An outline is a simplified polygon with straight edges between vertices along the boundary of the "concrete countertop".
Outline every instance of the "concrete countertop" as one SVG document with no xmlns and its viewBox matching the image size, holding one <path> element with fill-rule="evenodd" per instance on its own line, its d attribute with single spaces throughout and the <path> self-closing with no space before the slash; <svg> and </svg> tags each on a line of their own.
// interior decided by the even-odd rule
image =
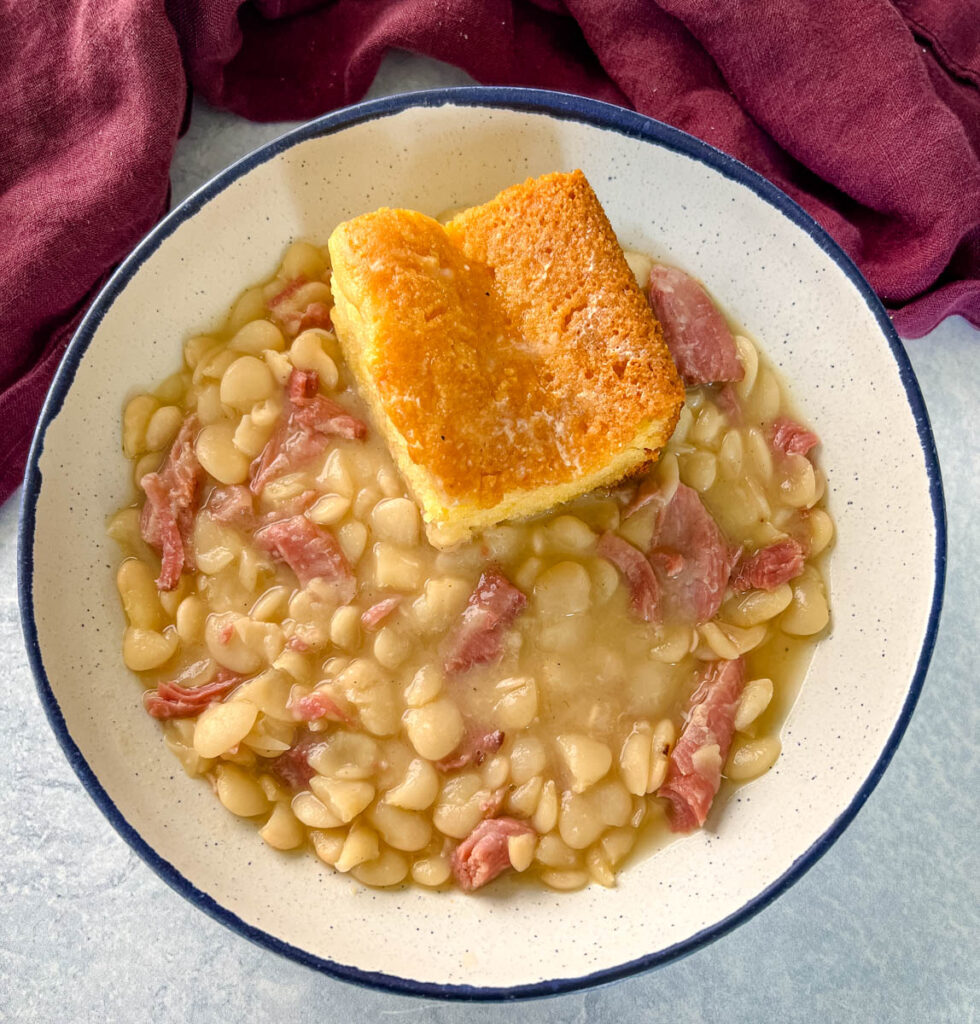
<svg viewBox="0 0 980 1024">
<path fill-rule="evenodd" d="M 0 724 L 2 735 L 0 866 L 4 911 L 0 919 L 0 1019 L 23 1021 L 287 1021 L 291 1024 L 385 1020 L 458 1022 L 631 1021 L 970 1021 L 980 1005 L 980 859 L 977 854 L 978 716 L 975 652 L 980 623 L 980 434 L 975 423 L 980 379 L 980 333 L 956 317 L 907 347 L 933 422 L 943 473 L 949 521 L 949 561 L 945 608 L 929 676 L 909 730 L 883 780 L 842 838 L 793 888 L 744 926 L 683 961 L 603 989 L 538 1002 L 504 1006 L 446 1004 L 378 993 L 331 980 L 250 944 L 193 908 L 144 865 L 103 818 L 73 775 L 44 719 L 28 666 L 18 619 L 15 558 L 19 494 L 0 508 Z M 228 163 L 292 126 L 250 124 L 198 105 L 172 169 L 175 203 Z M 370 95 L 469 82 L 465 75 L 443 65 L 398 53 L 388 56 Z"/>
</svg>

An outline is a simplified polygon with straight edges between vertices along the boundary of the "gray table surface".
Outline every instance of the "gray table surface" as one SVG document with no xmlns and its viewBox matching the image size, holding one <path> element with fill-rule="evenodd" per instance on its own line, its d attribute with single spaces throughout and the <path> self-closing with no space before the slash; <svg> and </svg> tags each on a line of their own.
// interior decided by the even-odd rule
<svg viewBox="0 0 980 1024">
<path fill-rule="evenodd" d="M 977 566 L 980 561 L 980 434 L 976 427 L 980 332 L 954 317 L 927 337 L 906 344 L 932 419 L 943 472 L 949 521 L 948 580 L 941 629 L 923 694 L 901 747 L 877 789 L 843 837 L 790 891 L 738 930 L 679 963 L 605 988 L 529 1004 L 465 1006 L 381 994 L 337 982 L 254 946 L 191 907 L 145 866 L 102 817 L 70 769 L 46 723 L 28 667 L 18 619 L 15 560 L 19 494 L 0 508 L 0 779 L 0 1019 L 28 1021 L 222 1021 L 231 1019 L 303 1022 L 405 1020 L 452 1022 L 537 1021 L 974 1021 L 980 994 L 980 859 L 977 854 L 978 732 L 976 650 L 980 612 Z M 291 126 L 254 125 L 198 105 L 172 169 L 176 202 L 231 161 Z M 465 74 L 398 52 L 386 58 L 371 95 L 468 82 Z"/>
</svg>

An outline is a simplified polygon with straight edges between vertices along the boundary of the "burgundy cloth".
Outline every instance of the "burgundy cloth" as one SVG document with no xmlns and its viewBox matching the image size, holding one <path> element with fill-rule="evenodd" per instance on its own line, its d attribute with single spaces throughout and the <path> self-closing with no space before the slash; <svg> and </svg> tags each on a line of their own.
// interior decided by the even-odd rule
<svg viewBox="0 0 980 1024">
<path fill-rule="evenodd" d="M 980 325 L 980 0 L 757 0 L 750 4 L 714 0 L 265 0 L 73 0 L 45 3 L 0 0 L 0 88 L 4 152 L 0 164 L 0 424 L 0 501 L 17 485 L 45 390 L 83 310 L 110 271 L 164 212 L 168 199 L 168 168 L 186 109 L 186 78 L 208 102 L 257 120 L 308 118 L 355 100 L 367 89 L 386 50 L 397 46 L 456 64 L 482 83 L 556 88 L 626 105 L 692 133 L 743 160 L 788 192 L 827 228 L 861 267 L 905 336 L 918 337 L 955 312 Z"/>
</svg>

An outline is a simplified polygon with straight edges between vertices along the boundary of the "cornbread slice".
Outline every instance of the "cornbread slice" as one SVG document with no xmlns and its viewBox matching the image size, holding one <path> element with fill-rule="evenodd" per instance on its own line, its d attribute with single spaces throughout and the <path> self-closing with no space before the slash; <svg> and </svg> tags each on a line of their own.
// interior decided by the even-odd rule
<svg viewBox="0 0 980 1024">
<path fill-rule="evenodd" d="M 420 503 L 430 540 L 446 546 L 503 520 L 537 514 L 599 486 L 613 483 L 655 458 L 673 431 L 685 394 L 657 321 L 634 279 L 600 203 L 582 172 L 550 174 L 507 189 L 487 204 L 461 212 L 446 227 L 418 212 L 384 208 L 338 225 L 329 240 L 335 305 L 332 316 L 344 355 L 406 481 Z"/>
</svg>

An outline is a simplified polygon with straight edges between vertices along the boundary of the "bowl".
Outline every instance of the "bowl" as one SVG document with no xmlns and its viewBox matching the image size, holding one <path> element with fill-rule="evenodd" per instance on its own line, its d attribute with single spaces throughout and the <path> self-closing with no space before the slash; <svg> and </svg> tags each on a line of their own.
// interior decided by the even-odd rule
<svg viewBox="0 0 980 1024">
<path fill-rule="evenodd" d="M 745 166 L 682 132 L 620 108 L 563 94 L 517 89 L 463 88 L 395 96 L 359 105 L 318 119 L 261 148 L 224 171 L 164 219 L 122 264 L 90 309 L 65 355 L 43 411 L 27 469 L 20 534 L 19 581 L 24 633 L 43 706 L 68 759 L 96 803 L 132 847 L 163 879 L 205 912 L 257 943 L 336 977 L 405 993 L 467 999 L 513 998 L 559 993 L 623 977 L 679 958 L 737 926 L 782 892 L 826 851 L 866 800 L 895 750 L 915 705 L 935 638 L 945 567 L 945 525 L 939 469 L 927 416 L 910 365 L 881 305 L 847 256 L 801 208 Z M 324 869 L 312 856 L 286 856 L 263 845 L 252 825 L 227 814 L 207 787 L 180 772 L 120 660 L 123 619 L 113 579 L 117 553 L 105 534 L 106 517 L 129 495 L 130 468 L 120 453 L 120 409 L 137 387 L 165 378 L 177 366 L 182 338 L 217 321 L 241 288 L 271 271 L 284 247 L 296 237 L 324 240 L 338 221 L 385 204 L 437 212 L 480 202 L 527 176 L 581 167 L 590 179 L 624 245 L 694 271 L 779 367 L 802 414 L 820 433 L 838 539 L 828 562 L 833 612 L 832 633 L 820 644 L 782 732 L 783 754 L 771 772 L 737 791 L 712 831 L 702 830 L 632 864 L 611 891 L 594 886 L 568 895 L 503 884 L 475 897 L 409 888 L 377 892 Z"/>
</svg>

